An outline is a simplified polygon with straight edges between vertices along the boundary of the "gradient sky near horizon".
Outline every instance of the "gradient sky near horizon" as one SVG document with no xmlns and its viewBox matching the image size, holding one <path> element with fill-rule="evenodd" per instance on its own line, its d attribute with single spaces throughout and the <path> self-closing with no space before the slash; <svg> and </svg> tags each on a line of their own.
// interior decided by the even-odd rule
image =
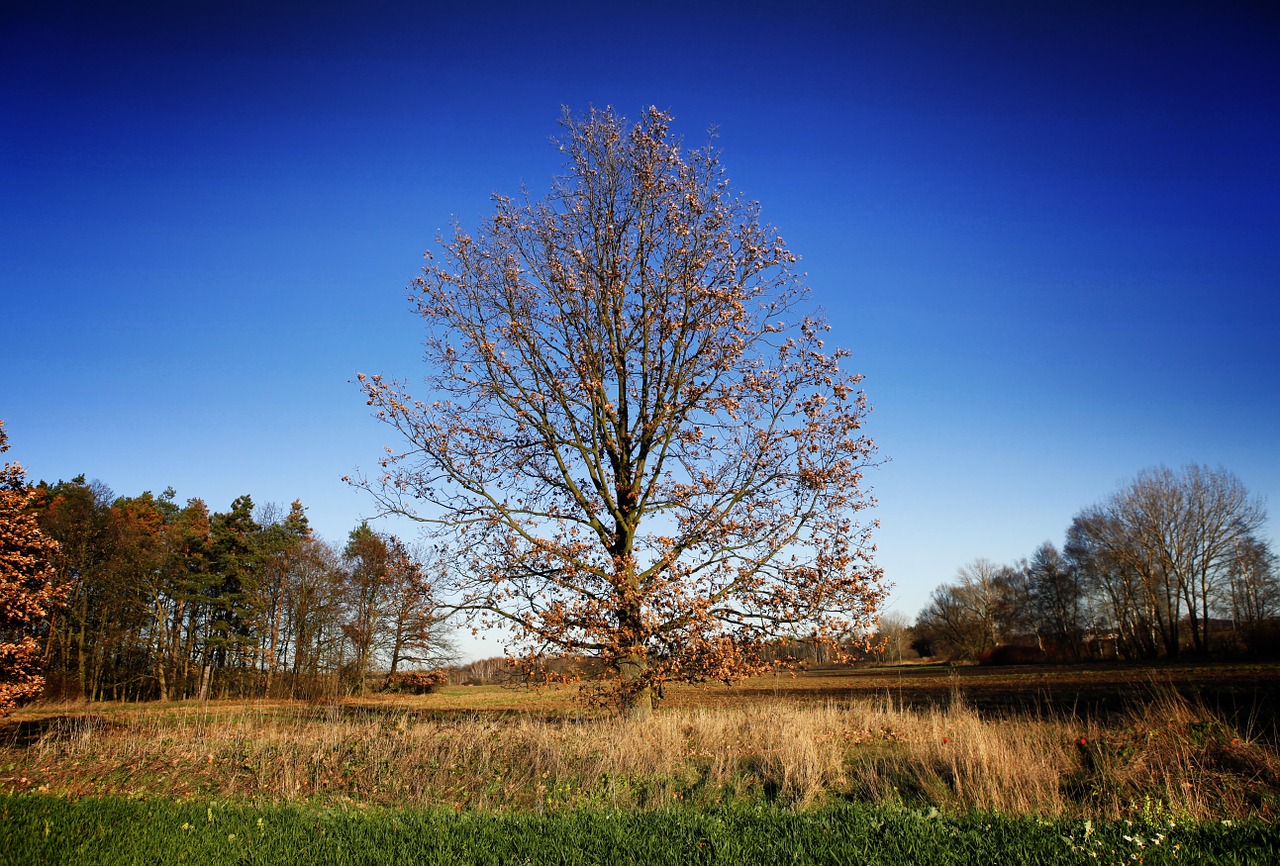
<svg viewBox="0 0 1280 866">
<path fill-rule="evenodd" d="M 374 463 L 393 432 L 374 423 L 353 381 L 356 371 L 417 378 L 420 332 L 404 298 L 424 252 L 455 217 L 470 227 L 488 212 L 492 192 L 544 191 L 561 162 L 550 142 L 562 107 L 612 106 L 634 119 L 649 104 L 674 112 L 677 130 L 694 146 L 716 125 L 729 177 L 789 242 L 875 406 L 867 429 L 890 461 L 867 476 L 879 501 L 879 561 L 895 586 L 890 608 L 912 617 L 934 587 L 977 556 L 1011 562 L 1062 536 L 1074 515 L 1150 465 L 1226 467 L 1271 505 L 1270 539 L 1280 538 L 1280 7 L 1269 4 L 1109 2 L 486 3 L 314 2 L 50 3 L 8 9 L 0 26 L 0 289 L 7 327 L 0 343 L 0 411 L 16 458 L 34 479 L 98 478 L 122 496 L 169 487 L 224 511 L 238 494 L 284 505 L 300 497 L 319 533 L 338 542 L 374 506 L 339 478 Z"/>
</svg>

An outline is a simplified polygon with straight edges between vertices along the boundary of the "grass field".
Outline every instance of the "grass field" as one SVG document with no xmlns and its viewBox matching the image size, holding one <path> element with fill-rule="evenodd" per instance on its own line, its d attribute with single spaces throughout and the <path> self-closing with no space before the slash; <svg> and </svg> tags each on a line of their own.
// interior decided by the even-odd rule
<svg viewBox="0 0 1280 866">
<path fill-rule="evenodd" d="M 956 862 L 972 859 L 1066 862 L 1078 855 L 1164 863 L 1176 843 L 1185 859 L 1191 837 L 1162 848 L 1151 839 L 1197 833 L 1194 849 L 1223 863 L 1243 850 L 1275 850 L 1280 787 L 1275 711 L 1280 664 L 984 668 L 886 667 L 761 678 L 736 687 L 669 688 L 659 712 L 647 723 L 584 713 L 572 688 L 450 687 L 423 697 L 375 696 L 332 703 L 275 701 L 31 706 L 0 725 L 0 773 L 7 857 L 65 833 L 72 840 L 102 837 L 119 858 L 73 862 L 181 862 L 181 858 L 133 857 L 138 833 L 155 833 L 154 850 L 194 845 L 191 862 L 271 862 L 290 835 L 336 823 L 355 838 L 412 832 L 415 862 L 583 862 L 776 862 L 767 846 L 795 832 L 807 862 L 870 862 L 867 845 L 901 855 L 895 862 Z M 533 838 L 546 832 L 566 848 L 509 848 L 495 841 L 441 860 L 423 859 L 423 839 Z M 673 860 L 667 840 L 698 837 L 713 853 Z M 316 843 L 320 862 L 363 862 L 331 840 Z M 911 852 L 893 848 L 909 843 L 865 831 L 877 822 L 914 833 Z M 215 804 L 228 823 L 225 834 L 190 818 Z M 595 841 L 601 820 L 621 835 L 611 856 Z M 622 850 L 649 850 L 629 861 L 609 858 Z M 997 843 L 1003 855 L 972 848 Z"/>
<path fill-rule="evenodd" d="M 830 864 L 964 866 L 975 863 L 1064 864 L 1265 864 L 1280 858 L 1280 833 L 1274 825 L 1255 822 L 1235 827 L 1216 822 L 1194 824 L 1072 823 L 980 814 L 952 817 L 926 812 L 848 804 L 801 812 L 758 807 L 710 810 L 672 809 L 644 812 L 580 810 L 533 814 L 428 810 L 327 809 L 89 798 L 75 801 L 37 795 L 0 796 L 0 866 L 36 864 L 90 866 L 143 863 L 228 864 L 487 864 L 526 864 L 580 866 L 591 864 L 798 864 Z"/>
</svg>

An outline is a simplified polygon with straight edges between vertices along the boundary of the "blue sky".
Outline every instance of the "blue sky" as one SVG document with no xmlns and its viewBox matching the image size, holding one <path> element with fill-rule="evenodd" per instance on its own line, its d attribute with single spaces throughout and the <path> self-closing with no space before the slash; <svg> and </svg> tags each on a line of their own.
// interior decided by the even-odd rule
<svg viewBox="0 0 1280 866">
<path fill-rule="evenodd" d="M 896 586 L 891 607 L 912 617 L 933 587 L 979 555 L 1009 562 L 1062 535 L 1073 515 L 1149 465 L 1224 465 L 1270 503 L 1272 540 L 1280 527 L 1280 14 L 1263 4 L 1085 3 L 849 3 L 825 3 L 486 3 L 28 3 L 0 24 L 0 284 L 8 326 L 0 347 L 0 407 L 16 457 L 34 478 L 98 477 L 121 495 L 172 487 L 224 510 L 239 493 L 282 504 L 301 497 L 320 533 L 339 541 L 373 504 L 338 480 L 356 466 L 371 466 L 392 432 L 373 423 L 352 380 L 358 371 L 417 377 L 419 331 L 403 297 L 424 252 L 454 216 L 474 226 L 493 192 L 542 191 L 560 164 L 549 142 L 562 106 L 611 105 L 634 118 L 647 104 L 670 110 L 691 145 L 716 124 L 730 179 L 788 239 L 876 407 L 868 429 L 891 462 L 868 475 L 880 503 L 880 562 Z"/>
</svg>

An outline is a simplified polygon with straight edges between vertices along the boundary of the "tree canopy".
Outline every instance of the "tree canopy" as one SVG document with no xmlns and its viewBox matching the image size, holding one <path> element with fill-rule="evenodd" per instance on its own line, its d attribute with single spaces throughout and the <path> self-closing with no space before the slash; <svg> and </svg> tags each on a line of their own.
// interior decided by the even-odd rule
<svg viewBox="0 0 1280 866">
<path fill-rule="evenodd" d="M 117 497 L 107 486 L 78 477 L 53 484 L 42 482 L 31 493 L 28 509 L 44 535 L 58 544 L 51 558 L 54 592 L 67 601 L 27 631 L 36 635 L 48 695 L 55 699 L 176 700 L 216 697 L 329 697 L 387 687 L 405 669 L 448 663 L 453 652 L 432 594 L 433 567 L 425 553 L 407 549 L 393 534 L 378 535 L 378 544 L 397 550 L 394 569 L 373 576 L 342 556 L 342 549 L 313 534 L 304 504 L 296 499 L 287 509 L 271 503 L 255 506 L 250 495 L 237 496 L 226 511 L 214 512 L 198 497 L 177 505 L 175 490 Z"/>
<path fill-rule="evenodd" d="M 372 477 L 356 476 L 386 510 L 435 524 L 456 553 L 451 582 L 460 608 L 510 626 L 521 654 L 587 654 L 607 661 L 622 702 L 640 715 L 648 711 L 652 687 L 668 680 L 731 680 L 761 668 L 760 647 L 769 637 L 802 633 L 838 640 L 862 633 L 883 595 L 868 524 L 856 518 L 872 501 L 862 481 L 876 448 L 861 429 L 869 407 L 858 376 L 842 367 L 849 352 L 825 346 L 828 324 L 806 305 L 807 289 L 784 242 L 760 217 L 759 207 L 732 192 L 715 147 L 686 150 L 670 131 L 670 116 L 652 108 L 635 124 L 606 109 L 561 118 L 565 170 L 543 198 L 494 196 L 494 215 L 474 237 L 458 225 L 410 288 L 412 301 L 426 328 L 426 381 L 419 400 L 401 383 L 376 375 L 359 377 L 370 406 L 403 437 Z"/>
<path fill-rule="evenodd" d="M 47 617 L 60 599 L 53 584 L 55 570 L 53 559 L 58 552 L 58 544 L 41 531 L 31 505 L 33 493 L 21 464 L 5 462 L 0 470 L 0 716 L 18 703 L 35 698 L 41 693 L 44 681 L 40 673 L 39 638 L 47 624 Z M 0 420 L 0 453 L 8 450 L 7 434 Z"/>
</svg>

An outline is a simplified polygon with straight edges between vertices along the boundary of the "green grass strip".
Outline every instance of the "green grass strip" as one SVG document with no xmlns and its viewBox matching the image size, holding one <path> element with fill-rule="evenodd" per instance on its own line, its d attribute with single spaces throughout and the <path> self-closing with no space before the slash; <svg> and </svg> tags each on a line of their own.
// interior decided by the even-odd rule
<svg viewBox="0 0 1280 866">
<path fill-rule="evenodd" d="M 801 813 L 767 807 L 712 811 L 676 810 L 645 812 L 576 811 L 536 814 L 307 808 L 294 805 L 261 806 L 107 798 L 64 799 L 39 795 L 0 795 L 0 865 L 61 864 L 116 866 L 150 864 L 405 864 L 583 866 L 590 864 L 680 864 L 827 864 L 831 866 L 1002 863 L 1045 864 L 1250 864 L 1280 862 L 1280 828 L 1262 823 L 1143 826 L 1127 824 L 1090 825 L 976 814 L 955 818 L 906 810 L 852 804 Z"/>
</svg>

